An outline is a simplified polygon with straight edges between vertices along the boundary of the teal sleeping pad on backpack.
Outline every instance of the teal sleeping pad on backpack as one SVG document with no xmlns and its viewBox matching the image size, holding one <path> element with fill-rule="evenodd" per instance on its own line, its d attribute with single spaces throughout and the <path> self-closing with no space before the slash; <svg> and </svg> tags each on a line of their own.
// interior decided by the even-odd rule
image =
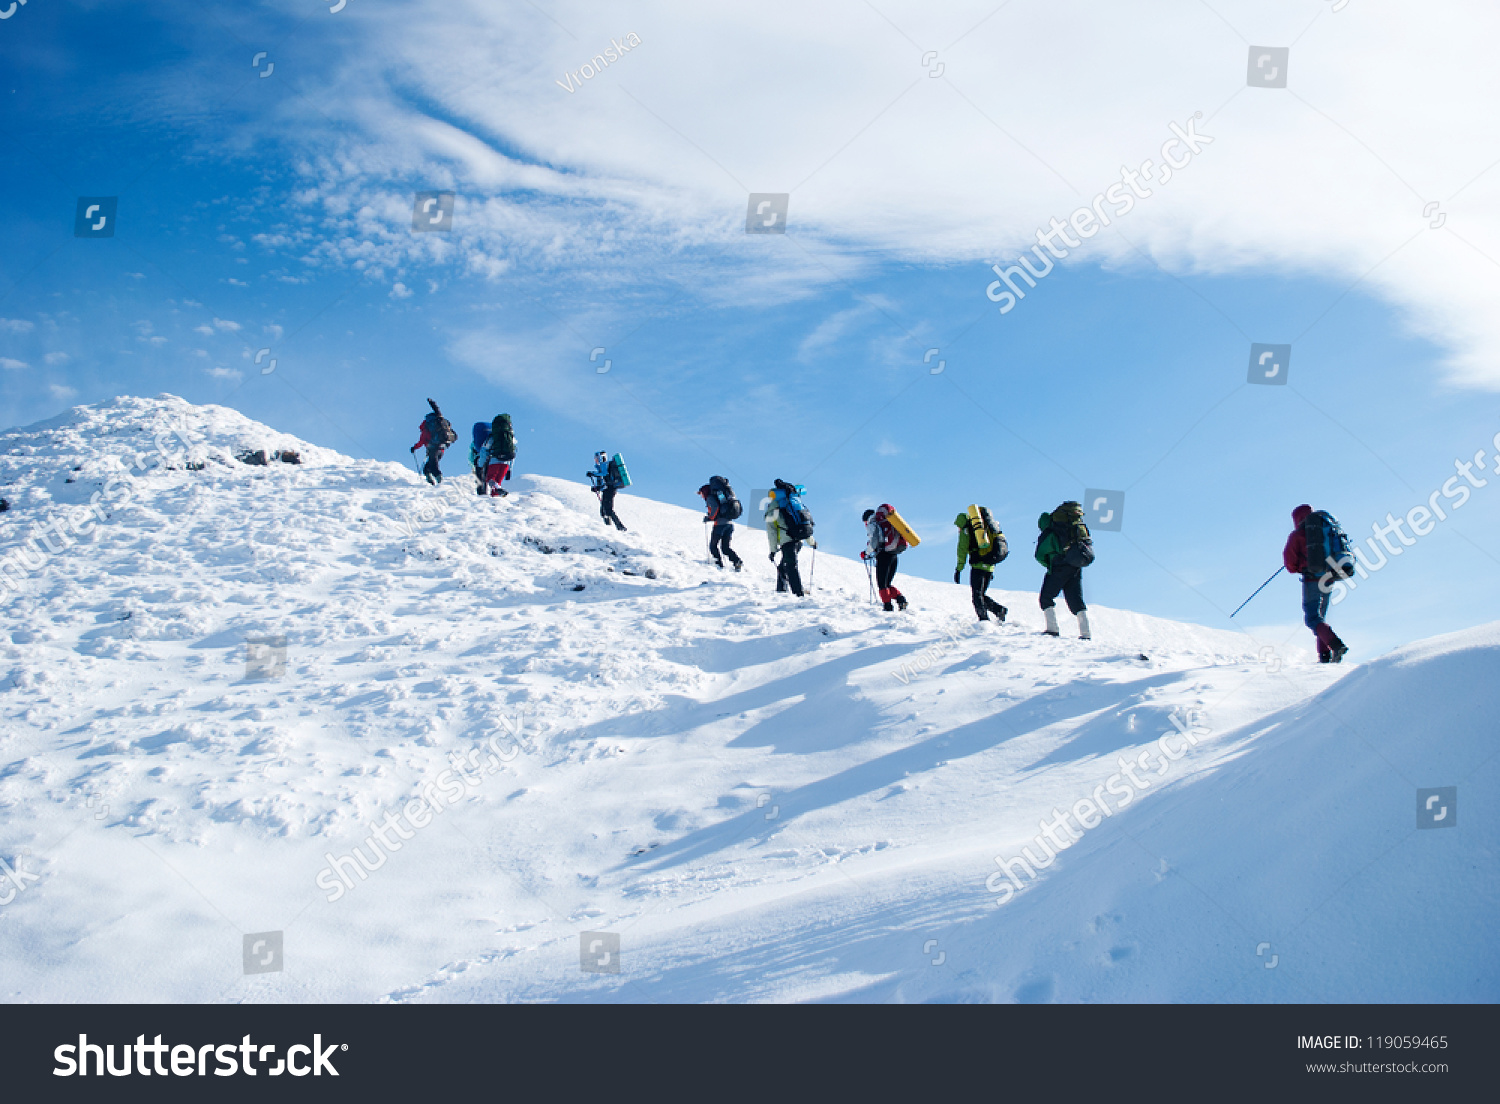
<svg viewBox="0 0 1500 1104">
<path fill-rule="evenodd" d="M 617 488 L 623 488 L 631 485 L 630 477 L 621 453 L 616 453 L 610 461 L 608 470 L 610 483 Z"/>
</svg>

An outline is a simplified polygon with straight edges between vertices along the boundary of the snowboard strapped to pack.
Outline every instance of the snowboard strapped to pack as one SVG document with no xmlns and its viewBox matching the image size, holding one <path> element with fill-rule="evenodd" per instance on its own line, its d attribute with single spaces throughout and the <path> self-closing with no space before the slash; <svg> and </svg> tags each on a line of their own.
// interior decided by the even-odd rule
<svg viewBox="0 0 1500 1104">
<path fill-rule="evenodd" d="M 812 536 L 815 524 L 810 513 L 801 501 L 800 496 L 805 493 L 805 487 L 801 485 L 794 485 L 778 479 L 774 483 L 774 503 L 780 511 L 786 539 L 792 541 L 806 540 Z"/>
<path fill-rule="evenodd" d="M 1307 572 L 1311 577 L 1326 578 L 1331 575 L 1334 580 L 1346 580 L 1354 577 L 1354 555 L 1349 539 L 1339 523 L 1329 512 L 1320 510 L 1309 515 L 1301 526 L 1306 544 Z"/>
<path fill-rule="evenodd" d="M 986 507 L 971 504 L 968 509 L 971 545 L 974 550 L 970 555 L 970 563 L 993 566 L 1001 563 L 1008 555 L 1008 546 L 1003 532 L 996 526 L 990 513 Z"/>
<path fill-rule="evenodd" d="M 706 486 L 705 500 L 718 504 L 714 516 L 717 522 L 726 522 L 735 520 L 742 516 L 742 506 L 728 481 L 723 476 L 713 475 Z"/>
</svg>

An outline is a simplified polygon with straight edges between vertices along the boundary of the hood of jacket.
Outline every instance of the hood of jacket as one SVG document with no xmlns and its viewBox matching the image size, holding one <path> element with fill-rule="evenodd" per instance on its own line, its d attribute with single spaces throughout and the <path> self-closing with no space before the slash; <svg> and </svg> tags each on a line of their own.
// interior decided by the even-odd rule
<svg viewBox="0 0 1500 1104">
<path fill-rule="evenodd" d="M 1295 525 L 1300 527 L 1313 512 L 1312 506 L 1304 503 L 1296 507 L 1292 512 L 1292 519 Z"/>
</svg>

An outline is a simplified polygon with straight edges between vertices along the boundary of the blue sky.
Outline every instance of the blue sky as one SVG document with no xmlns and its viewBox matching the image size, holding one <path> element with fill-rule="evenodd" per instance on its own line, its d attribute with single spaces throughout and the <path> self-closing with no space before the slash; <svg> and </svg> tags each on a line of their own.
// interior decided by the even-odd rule
<svg viewBox="0 0 1500 1104">
<path fill-rule="evenodd" d="M 862 508 L 892 501 L 926 538 L 902 570 L 940 580 L 952 576 L 954 513 L 973 500 L 988 504 L 1013 542 L 999 585 L 1031 591 L 1041 577 L 1029 556 L 1037 513 L 1092 487 L 1126 492 L 1123 531 L 1101 533 L 1086 588 L 1095 602 L 1216 625 L 1276 566 L 1292 507 L 1303 500 L 1336 512 L 1356 539 L 1426 498 L 1500 431 L 1500 340 L 1490 329 L 1500 241 L 1492 214 L 1500 133 L 1478 105 L 1494 101 L 1478 60 L 1468 87 L 1461 55 L 1403 92 L 1372 75 L 1410 29 L 1323 3 L 1184 5 L 1171 16 L 1111 9 L 1081 31 L 1073 13 L 1034 5 L 851 5 L 812 15 L 787 6 L 769 37 L 734 15 L 654 5 L 349 4 L 140 5 L 33 1 L 0 24 L 4 225 L 0 264 L 0 420 L 16 426 L 125 392 L 225 403 L 273 426 L 351 454 L 403 460 L 430 394 L 460 428 L 505 409 L 520 431 L 520 470 L 579 478 L 596 448 L 624 451 L 641 494 L 690 506 L 709 473 L 727 474 L 744 494 L 776 477 L 807 483 L 825 549 L 856 553 Z M 1500 486 L 1490 486 L 1338 607 L 1333 622 L 1360 654 L 1497 617 Z M 1215 144 L 1001 315 L 984 290 L 1045 226 L 1107 188 L 1197 110 Z M 1276 640 L 1304 644 L 1293 581 L 1284 578 L 1238 618 Z M 1245 45 L 1294 42 L 1291 89 L 1245 89 Z M 1250 342 L 1293 344 L 1288 387 L 1247 386 Z M 744 234 L 750 191 L 791 192 L 786 235 Z M 642 42 L 571 94 L 551 82 L 632 30 Z M 457 192 L 451 233 L 412 232 L 413 192 Z M 78 196 L 119 197 L 113 237 L 74 237 Z M 1464 128 L 1465 142 L 1433 143 L 1432 112 Z M 1072 26 L 1072 50 L 1044 57 L 1060 26 Z M 1432 194 L 1447 225 L 1416 217 Z M 1150 65 L 1116 54 L 1125 35 Z M 277 360 L 267 375 L 252 360 L 262 348 Z"/>
</svg>

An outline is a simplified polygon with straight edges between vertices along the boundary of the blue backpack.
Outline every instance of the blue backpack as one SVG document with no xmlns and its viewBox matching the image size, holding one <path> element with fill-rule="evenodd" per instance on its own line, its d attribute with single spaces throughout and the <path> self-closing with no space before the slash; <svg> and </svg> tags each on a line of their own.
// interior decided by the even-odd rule
<svg viewBox="0 0 1500 1104">
<path fill-rule="evenodd" d="M 471 466 L 477 468 L 479 464 L 482 451 L 489 440 L 491 435 L 491 428 L 488 422 L 477 422 L 473 424 L 471 444 L 469 455 Z"/>
<path fill-rule="evenodd" d="M 618 489 L 622 489 L 631 486 L 631 480 L 621 453 L 616 453 L 609 461 L 606 467 L 606 481 L 608 486 Z"/>
<path fill-rule="evenodd" d="M 801 501 L 800 496 L 805 493 L 805 487 L 801 485 L 793 485 L 778 479 L 775 482 L 775 504 L 780 510 L 787 539 L 797 541 L 806 540 L 812 536 L 815 524 L 810 513 Z"/>
<path fill-rule="evenodd" d="M 1304 522 L 1302 527 L 1306 544 L 1308 572 L 1319 577 L 1330 575 L 1337 581 L 1354 577 L 1354 557 L 1351 542 L 1337 520 L 1328 511 L 1313 512 Z"/>
</svg>

